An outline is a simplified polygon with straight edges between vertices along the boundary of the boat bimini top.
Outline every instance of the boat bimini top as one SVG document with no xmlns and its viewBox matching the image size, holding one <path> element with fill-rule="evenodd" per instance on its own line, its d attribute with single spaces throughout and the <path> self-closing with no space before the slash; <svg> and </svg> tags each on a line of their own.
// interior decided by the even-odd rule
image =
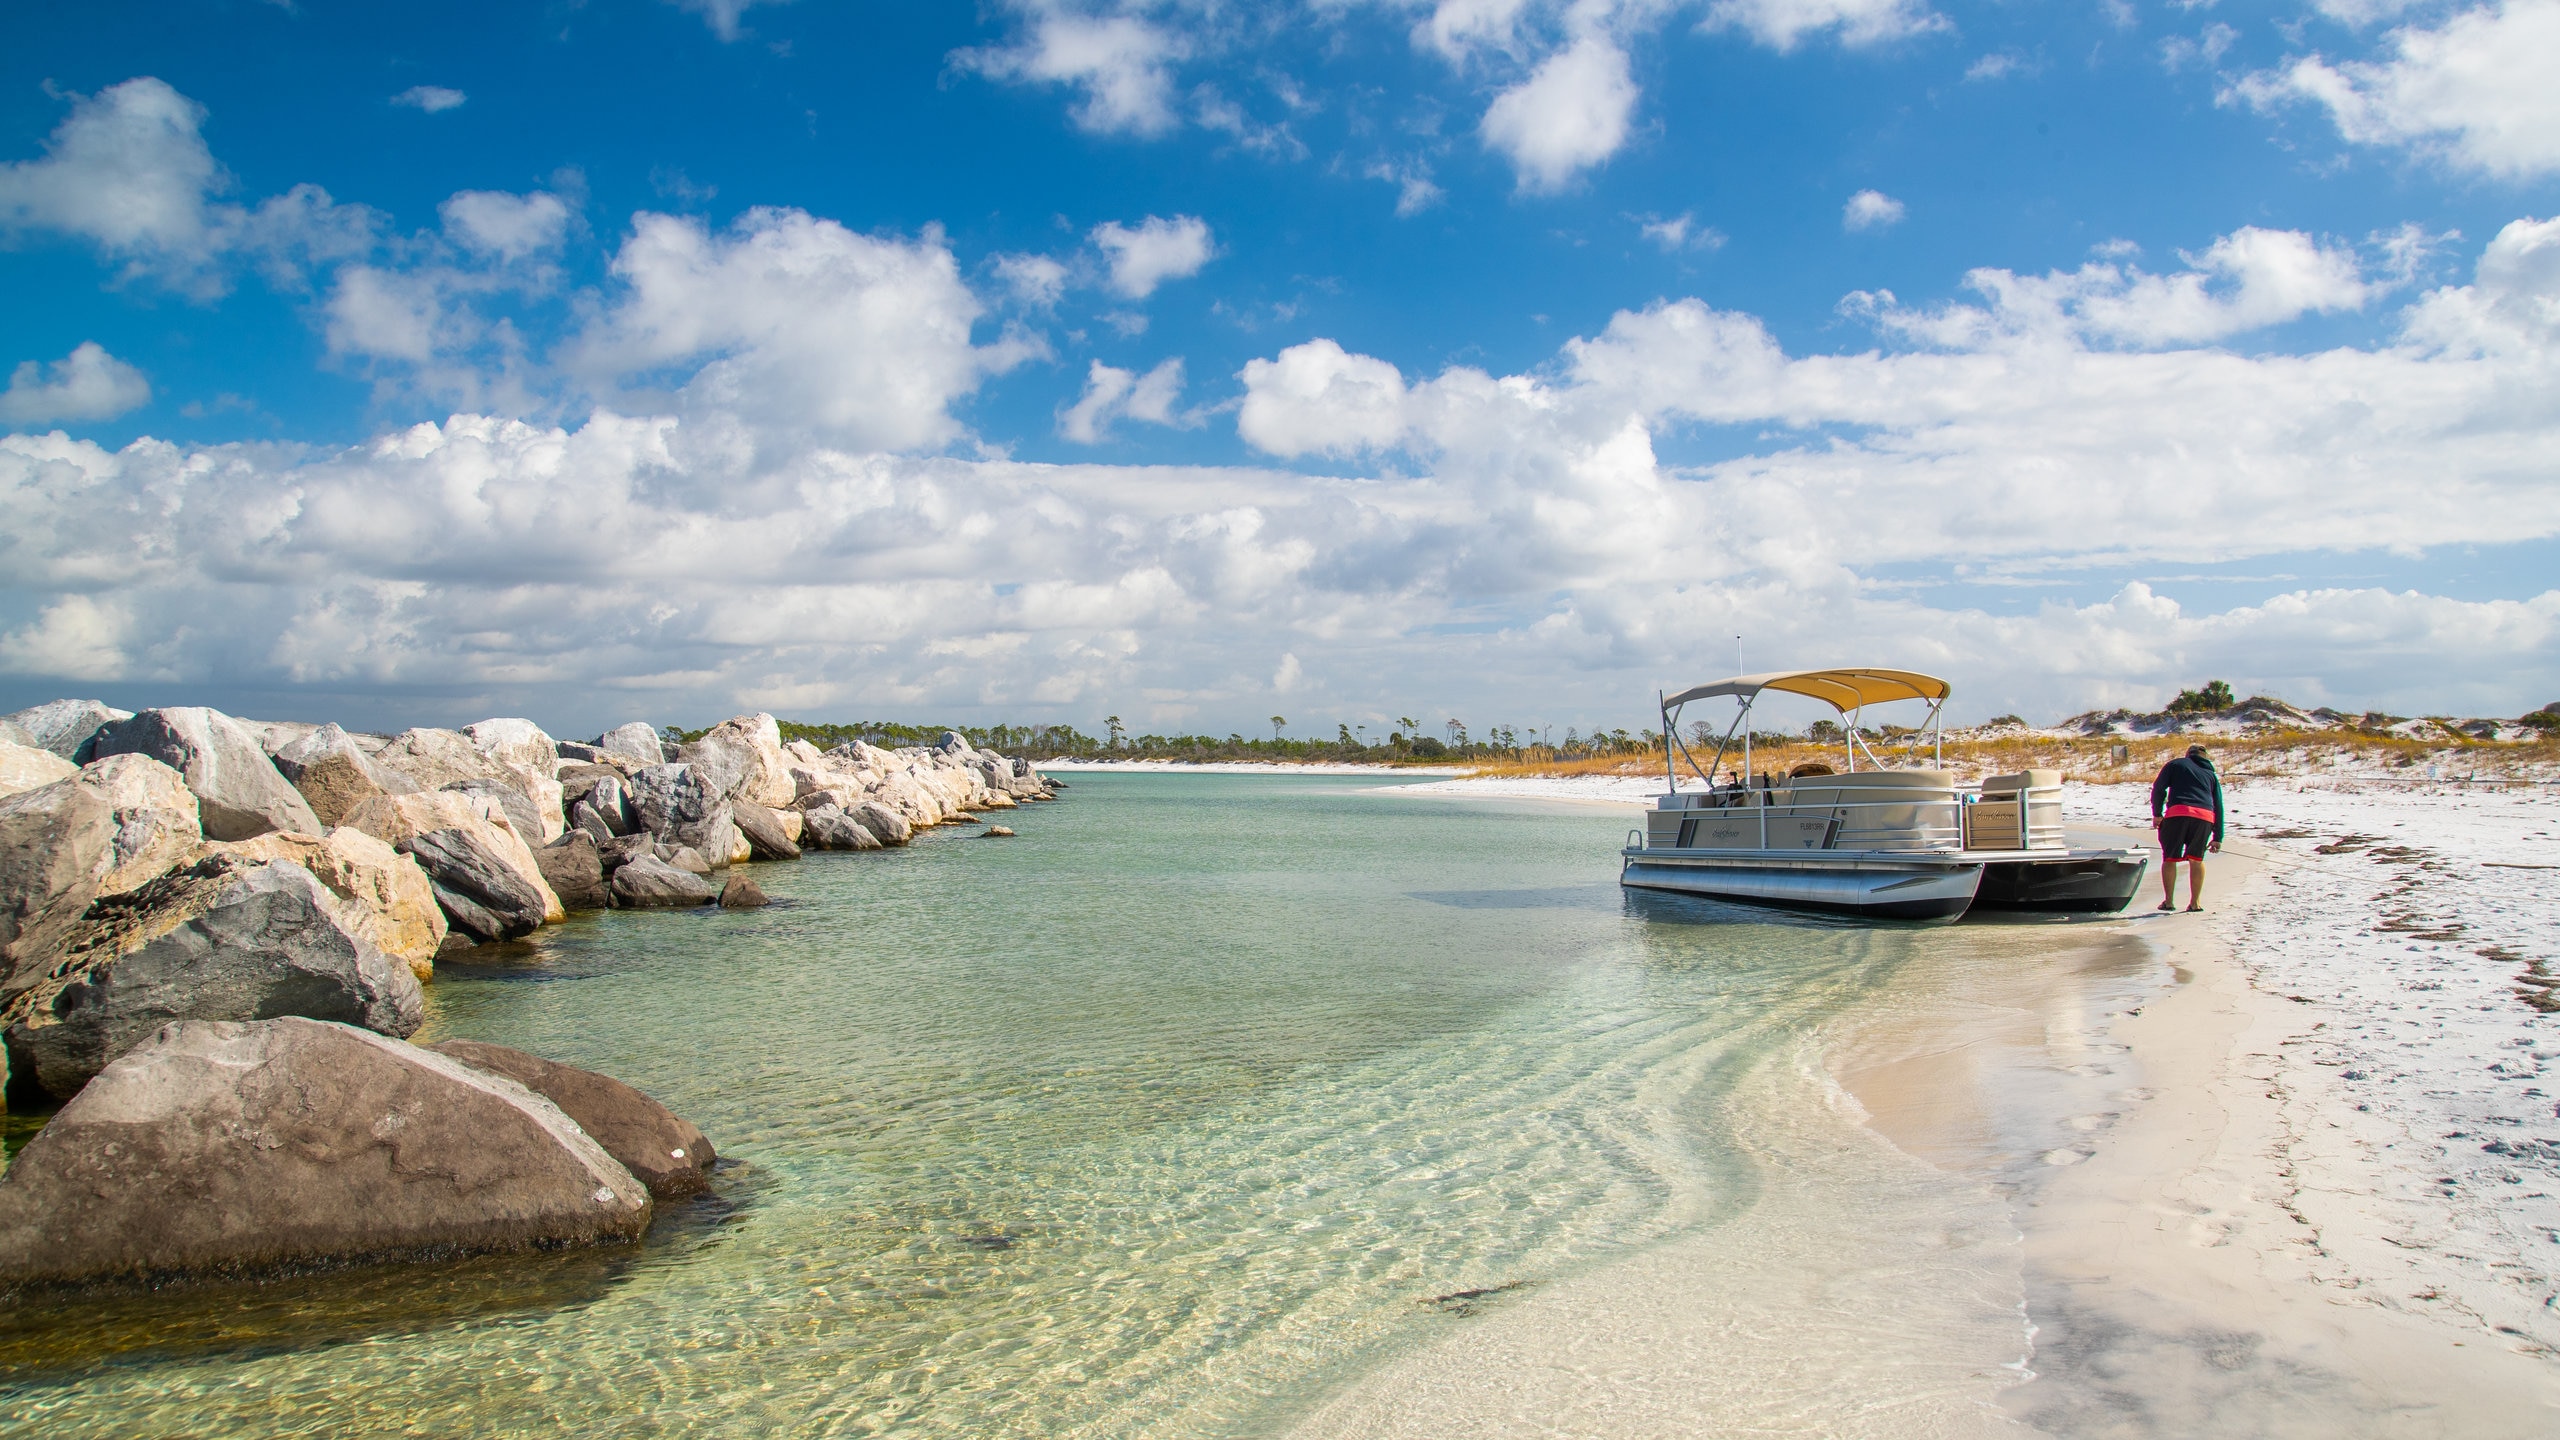
<svg viewBox="0 0 2560 1440">
<path fill-rule="evenodd" d="M 1930 702 L 1929 712 L 1919 728 L 1929 731 L 1934 758 L 1942 753 L 1939 717 L 1952 688 L 1944 679 L 1912 671 L 1869 667 L 1851 667 L 1765 673 L 1733 677 L 1658 697 L 1666 743 L 1666 767 L 1670 790 L 1678 791 L 1675 755 L 1686 759 L 1698 777 L 1713 788 L 1715 769 L 1737 732 L 1742 735 L 1745 773 L 1749 771 L 1752 739 L 1747 720 L 1757 699 L 1764 691 L 1778 691 L 1822 700 L 1844 717 L 1844 754 L 1847 771 L 1856 772 L 1858 752 L 1865 749 L 1871 769 L 1889 769 L 1864 742 L 1857 719 L 1866 705 L 1916 699 Z M 1737 697 L 1741 705 L 1709 765 L 1701 769 L 1677 732 L 1678 713 L 1688 703 L 1718 697 Z"/>
</svg>

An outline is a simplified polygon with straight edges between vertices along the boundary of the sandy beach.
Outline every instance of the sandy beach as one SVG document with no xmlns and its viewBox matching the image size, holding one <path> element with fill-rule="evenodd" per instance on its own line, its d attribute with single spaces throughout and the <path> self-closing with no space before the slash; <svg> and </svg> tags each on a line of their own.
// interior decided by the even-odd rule
<svg viewBox="0 0 2560 1440">
<path fill-rule="evenodd" d="M 1797 1104 L 1804 1121 L 1751 1136 L 1764 1203 L 1639 1257 L 1522 1295 L 1351 1385 L 1306 1419 L 1302 1435 L 1537 1434 L 2545 1435 L 2559 1427 L 2560 1111 L 2538 1080 L 2560 1046 L 2533 998 L 2560 921 L 2560 803 L 2540 792 L 2267 780 L 2234 787 L 2232 846 L 2214 862 L 2204 915 L 2155 915 L 2151 891 L 2127 915 L 2073 925 L 2001 927 L 1986 940 L 2012 967 L 1898 977 L 1889 1003 L 1831 1024 L 1744 1084 Z M 1593 779 L 1440 782 L 1443 793 L 1637 803 L 1655 781 Z M 2144 791 L 2074 786 L 2072 821 L 2139 825 Z M 1784 1191 L 1821 1189 L 1866 1198 L 1825 1221 L 1762 1222 Z"/>
</svg>

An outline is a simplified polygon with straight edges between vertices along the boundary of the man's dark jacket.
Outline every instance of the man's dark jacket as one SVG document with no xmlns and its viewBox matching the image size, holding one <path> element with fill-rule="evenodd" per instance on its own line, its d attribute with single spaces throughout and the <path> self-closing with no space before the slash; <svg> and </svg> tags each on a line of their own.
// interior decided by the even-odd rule
<svg viewBox="0 0 2560 1440">
<path fill-rule="evenodd" d="M 2218 774 L 2210 764 L 2182 755 L 2166 764 L 2155 779 L 2151 792 L 2151 812 L 2156 822 L 2169 806 L 2192 805 L 2212 810 L 2214 817 L 2214 842 L 2220 844 L 2224 838 L 2227 813 Z"/>
</svg>

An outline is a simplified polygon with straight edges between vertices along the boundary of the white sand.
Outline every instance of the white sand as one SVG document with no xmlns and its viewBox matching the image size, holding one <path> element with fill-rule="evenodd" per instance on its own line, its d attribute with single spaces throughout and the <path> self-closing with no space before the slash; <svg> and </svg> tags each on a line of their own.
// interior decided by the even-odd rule
<svg viewBox="0 0 2560 1440">
<path fill-rule="evenodd" d="M 1972 1434 L 2534 1436 L 2560 1434 L 2560 1107 L 2541 1080 L 2560 1050 L 2560 1019 L 2523 1004 L 2518 977 L 2536 957 L 2560 971 L 2560 870 L 2492 866 L 2560 864 L 2560 796 L 2323 782 L 2236 785 L 2232 851 L 2214 861 L 2204 916 L 2153 916 L 2154 890 L 2123 918 L 2049 932 L 2056 965 L 2098 934 L 2139 935 L 2166 962 L 2118 997 L 2059 973 L 2018 972 L 2020 994 L 1950 994 L 1833 1029 L 1819 1057 L 1880 1144 L 1937 1173 L 1951 1210 L 1910 1205 L 1829 1237 L 1864 1296 L 1813 1287 L 1780 1307 L 1741 1299 L 1787 1283 L 1789 1243 L 1753 1211 L 1633 1262 L 1555 1284 L 1353 1384 L 1308 1419 L 1308 1435 Z M 1862 1197 L 1895 1193 L 1893 1167 L 1797 1138 L 1762 1152 L 1770 1194 L 1857 1178 Z M 1995 1175 L 1942 1142 L 2050 1101 L 2036 1162 Z M 1434 783 L 1425 792 L 1642 804 L 1658 780 L 1589 778 Z M 2144 788 L 2073 787 L 2070 820 L 2144 822 Z M 1974 1184 L 1987 1183 L 2007 1224 L 1987 1240 Z M 2014 1354 L 2001 1355 L 2002 1318 L 2018 1326 Z M 1915 1349 L 1915 1324 L 1946 1343 Z"/>
<path fill-rule="evenodd" d="M 1049 759 L 1035 762 L 1043 773 L 1106 772 L 1172 774 L 1289 775 L 1359 775 L 1370 776 L 1425 775 L 1456 776 L 1467 773 L 1463 766 L 1395 766 L 1354 763 L 1247 762 L 1202 762 L 1163 760 L 1103 760 Z"/>
</svg>

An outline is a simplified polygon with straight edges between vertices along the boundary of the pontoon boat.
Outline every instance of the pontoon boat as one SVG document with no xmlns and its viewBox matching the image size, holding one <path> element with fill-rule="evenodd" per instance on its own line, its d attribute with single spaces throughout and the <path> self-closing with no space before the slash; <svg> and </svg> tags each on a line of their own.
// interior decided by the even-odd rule
<svg viewBox="0 0 2560 1440">
<path fill-rule="evenodd" d="M 1747 903 L 1896 919 L 1953 921 L 1974 909 L 2112 913 L 2125 907 L 2141 883 L 2148 852 L 2138 848 L 2072 848 L 2063 832 L 2060 771 L 2040 768 L 1963 784 L 1945 767 L 1939 718 L 1951 686 L 1936 677 L 1891 669 L 1831 669 L 1739 676 L 1659 698 L 1666 746 L 1666 790 L 1623 851 L 1622 885 Z M 1801 763 L 1785 775 L 1754 773 L 1751 716 L 1759 696 L 1775 690 L 1829 703 L 1842 719 L 1842 765 Z M 1927 719 L 1909 735 L 1926 735 L 1930 768 L 1892 768 L 1877 757 L 1860 722 L 1865 706 L 1904 700 L 1930 701 Z M 1717 697 L 1736 697 L 1741 707 L 1710 762 L 1702 768 L 1677 733 L 1684 705 Z M 1739 769 L 1717 778 L 1739 735 Z M 1684 759 L 1699 783 L 1683 790 L 1678 765 Z"/>
</svg>

